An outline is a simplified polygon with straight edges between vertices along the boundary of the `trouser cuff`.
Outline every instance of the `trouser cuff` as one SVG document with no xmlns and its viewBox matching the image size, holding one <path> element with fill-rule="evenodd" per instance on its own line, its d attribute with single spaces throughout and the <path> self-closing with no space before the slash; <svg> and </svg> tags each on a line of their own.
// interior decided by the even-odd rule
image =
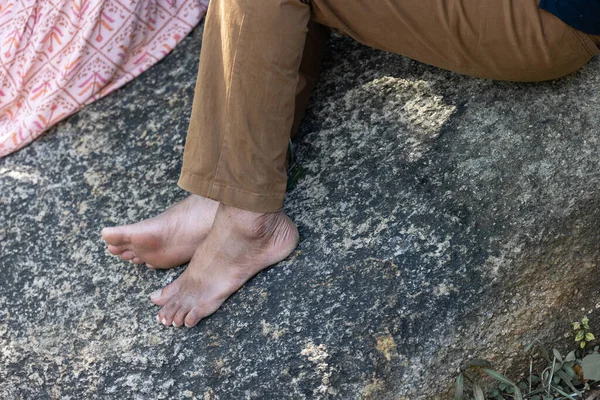
<svg viewBox="0 0 600 400">
<path fill-rule="evenodd" d="M 188 172 L 182 171 L 178 182 L 178 186 L 187 191 L 197 195 L 217 201 L 228 206 L 231 206 L 249 211 L 264 213 L 280 211 L 283 207 L 285 192 L 280 194 L 261 194 L 253 193 L 201 180 L 200 178 Z"/>
</svg>

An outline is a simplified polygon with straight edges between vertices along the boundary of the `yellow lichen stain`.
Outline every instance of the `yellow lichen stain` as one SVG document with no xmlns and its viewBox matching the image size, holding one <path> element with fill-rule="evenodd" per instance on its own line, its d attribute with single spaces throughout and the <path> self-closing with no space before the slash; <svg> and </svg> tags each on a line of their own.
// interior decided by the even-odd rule
<svg viewBox="0 0 600 400">
<path fill-rule="evenodd" d="M 310 284 L 311 288 L 321 287 L 325 286 L 326 287 L 331 287 L 335 280 L 333 279 L 335 278 L 330 278 L 324 281 L 321 281 L 313 283 Z"/>
<path fill-rule="evenodd" d="M 264 336 L 268 336 L 269 335 L 271 331 L 271 327 L 269 323 L 268 323 L 264 320 L 261 321 L 262 329 L 262 333 Z"/>
<path fill-rule="evenodd" d="M 293 261 L 299 256 L 303 253 L 302 252 L 301 250 L 295 250 L 289 257 L 288 255 L 287 261 L 289 262 Z"/>
<path fill-rule="evenodd" d="M 211 388 L 210 388 L 204 393 L 203 398 L 203 400 L 214 400 L 215 398 L 214 394 L 214 390 Z"/>
<path fill-rule="evenodd" d="M 78 211 L 78 215 L 82 215 L 86 213 L 89 208 L 88 202 L 87 201 L 83 201 L 79 204 Z"/>
<path fill-rule="evenodd" d="M 287 329 L 275 329 L 272 334 L 272 336 L 274 339 L 278 339 L 285 335 L 287 331 Z"/>
<path fill-rule="evenodd" d="M 380 398 L 380 394 L 384 391 L 385 387 L 384 381 L 379 379 L 374 375 L 372 381 L 366 385 L 363 389 L 362 394 L 362 398 L 365 400 L 374 400 Z"/>
<path fill-rule="evenodd" d="M 397 346 L 393 337 L 386 328 L 387 333 L 376 338 L 377 343 L 376 345 L 376 349 L 383 354 L 388 361 L 390 361 L 392 357 L 397 355 L 396 350 Z"/>
<path fill-rule="evenodd" d="M 268 323 L 264 320 L 261 321 L 262 329 L 262 334 L 265 336 L 270 336 L 274 339 L 278 339 L 285 335 L 287 331 L 287 329 L 283 328 L 284 329 L 274 327 L 270 324 Z"/>
<path fill-rule="evenodd" d="M 220 359 L 213 361 L 214 372 L 215 374 L 219 374 L 222 373 L 225 366 L 225 361 L 221 359 Z"/>
<path fill-rule="evenodd" d="M 157 335 L 150 335 L 148 338 L 148 344 L 153 346 L 155 345 L 162 344 L 164 340 L 163 339 L 163 338 Z"/>
<path fill-rule="evenodd" d="M 434 294 L 439 297 L 445 296 L 449 296 L 452 292 L 458 292 L 458 291 L 454 285 L 447 285 L 443 283 L 433 288 L 433 290 Z"/>
</svg>

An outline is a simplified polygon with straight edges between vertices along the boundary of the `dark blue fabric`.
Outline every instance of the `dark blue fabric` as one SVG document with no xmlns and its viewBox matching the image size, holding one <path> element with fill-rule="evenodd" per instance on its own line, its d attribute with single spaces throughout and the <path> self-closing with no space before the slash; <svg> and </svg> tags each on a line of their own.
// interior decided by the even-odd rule
<svg viewBox="0 0 600 400">
<path fill-rule="evenodd" d="M 600 0 L 541 0 L 539 7 L 555 15 L 563 21 L 576 29 L 589 34 L 600 35 Z"/>
</svg>

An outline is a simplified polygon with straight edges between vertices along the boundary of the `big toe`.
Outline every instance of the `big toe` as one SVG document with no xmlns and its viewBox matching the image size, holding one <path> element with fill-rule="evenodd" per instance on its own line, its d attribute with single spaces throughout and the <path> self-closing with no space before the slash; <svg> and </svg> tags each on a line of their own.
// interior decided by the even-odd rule
<svg viewBox="0 0 600 400">
<path fill-rule="evenodd" d="M 119 246 L 128 243 L 128 235 L 123 227 L 104 227 L 101 232 L 102 237 L 107 244 L 115 246 Z"/>
<path fill-rule="evenodd" d="M 171 283 L 163 288 L 156 291 L 150 294 L 150 300 L 156 305 L 163 306 L 178 292 L 179 284 L 177 280 L 176 280 Z"/>
<path fill-rule="evenodd" d="M 196 306 L 189 311 L 186 316 L 184 321 L 184 325 L 188 328 L 193 327 L 198 324 L 201 320 L 215 312 L 218 307 L 208 307 Z"/>
</svg>

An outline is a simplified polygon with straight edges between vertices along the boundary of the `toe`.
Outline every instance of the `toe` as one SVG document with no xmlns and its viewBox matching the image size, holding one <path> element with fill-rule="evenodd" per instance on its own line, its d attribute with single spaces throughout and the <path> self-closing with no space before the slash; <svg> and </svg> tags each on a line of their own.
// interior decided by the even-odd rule
<svg viewBox="0 0 600 400">
<path fill-rule="evenodd" d="M 180 302 L 176 299 L 172 299 L 166 303 L 161 309 L 158 314 L 160 320 L 163 325 L 167 326 L 172 326 L 176 314 L 181 308 Z"/>
<path fill-rule="evenodd" d="M 127 242 L 127 235 L 125 235 L 121 227 L 106 227 L 108 228 L 103 228 L 101 234 L 106 243 L 117 246 Z"/>
<path fill-rule="evenodd" d="M 184 325 L 189 328 L 190 328 L 198 324 L 200 320 L 206 316 L 205 312 L 202 308 L 196 307 L 191 310 L 187 314 L 184 320 Z"/>
<path fill-rule="evenodd" d="M 110 227 L 106 227 L 101 230 L 101 235 L 104 241 L 109 242 L 109 240 L 112 236 L 112 232 L 114 228 Z"/>
<path fill-rule="evenodd" d="M 146 262 L 146 267 L 150 269 L 158 269 L 157 267 L 151 264 L 147 263 Z"/>
<path fill-rule="evenodd" d="M 186 317 L 190 310 L 190 306 L 182 306 L 176 313 L 173 319 L 172 325 L 175 327 L 180 327 L 184 325 L 184 321 Z"/>
<path fill-rule="evenodd" d="M 141 258 L 137 256 L 130 260 L 135 264 L 142 264 L 144 263 L 142 259 Z"/>
<path fill-rule="evenodd" d="M 163 288 L 152 293 L 150 296 L 151 302 L 162 307 L 164 305 L 177 293 L 179 286 L 178 280 L 176 280 L 171 283 Z"/>
<path fill-rule="evenodd" d="M 123 249 L 121 247 L 112 245 L 108 245 L 107 250 L 113 255 L 118 255 L 122 253 L 123 251 Z"/>
<path fill-rule="evenodd" d="M 123 260 L 127 261 L 131 260 L 135 257 L 136 257 L 134 252 L 130 250 L 127 250 L 120 254 L 119 257 Z"/>
</svg>

